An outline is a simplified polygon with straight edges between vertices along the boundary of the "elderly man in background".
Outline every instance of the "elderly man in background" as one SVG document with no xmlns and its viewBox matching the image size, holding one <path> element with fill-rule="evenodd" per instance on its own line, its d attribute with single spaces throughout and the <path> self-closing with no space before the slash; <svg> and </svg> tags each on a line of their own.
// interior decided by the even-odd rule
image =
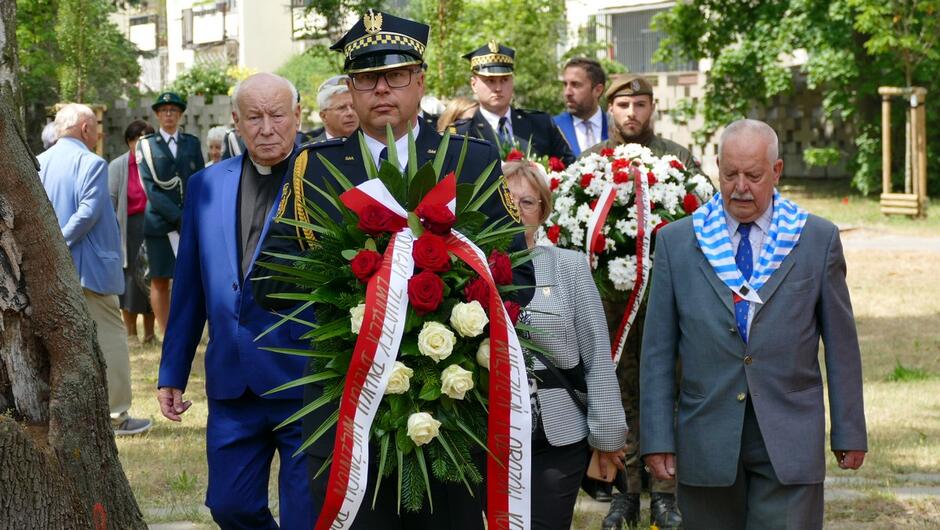
<svg viewBox="0 0 940 530">
<path fill-rule="evenodd" d="M 317 97 L 317 102 L 319 109 L 319 116 L 323 124 L 323 131 L 314 137 L 312 141 L 317 142 L 337 138 L 349 137 L 359 126 L 359 119 L 353 106 L 352 96 L 346 83 L 348 76 L 344 75 L 337 75 L 327 80 L 319 86 Z"/>
<path fill-rule="evenodd" d="M 208 413 L 206 436 L 209 478 L 206 504 L 222 529 L 278 528 L 268 506 L 268 483 L 274 451 L 280 454 L 279 489 L 281 526 L 293 529 L 312 528 L 317 513 L 306 476 L 306 455 L 292 456 L 301 445 L 301 425 L 295 422 L 275 431 L 275 427 L 302 406 L 301 387 L 266 396 L 262 394 L 303 374 L 305 358 L 266 351 L 273 347 L 301 349 L 306 345 L 299 338 L 307 329 L 291 322 L 257 338 L 279 320 L 277 316 L 262 309 L 254 300 L 250 283 L 262 240 L 269 227 L 282 190 L 300 118 L 296 88 L 284 78 L 260 72 L 239 83 L 233 95 L 233 119 L 246 147 L 246 154 L 227 159 L 193 176 L 188 186 L 171 308 L 159 371 L 158 398 L 163 416 L 177 422 L 192 404 L 183 398 L 197 348 L 207 319 L 211 332 L 205 356 L 205 373 Z M 299 316 L 307 321 L 314 320 L 310 312 Z"/>
<path fill-rule="evenodd" d="M 97 336 L 105 363 L 112 426 L 116 435 L 138 434 L 151 428 L 151 420 L 132 418 L 128 413 L 131 403 L 131 379 L 127 337 L 121 316 L 118 297 L 124 290 L 121 238 L 117 219 L 109 195 L 107 162 L 91 150 L 97 145 L 99 130 L 96 115 L 88 106 L 69 103 L 56 113 L 55 124 L 58 142 L 37 157 L 41 167 L 39 176 L 55 211 L 63 235 L 73 257 L 90 315 L 97 325 Z"/>
<path fill-rule="evenodd" d="M 665 226 L 658 235 L 641 359 L 640 446 L 646 464 L 657 479 L 677 478 L 679 503 L 686 529 L 818 529 L 823 527 L 823 482 L 826 474 L 824 379 L 819 365 L 819 339 L 823 339 L 831 423 L 830 446 L 841 469 L 857 469 L 862 465 L 867 447 L 860 354 L 846 277 L 846 267 L 837 227 L 781 197 L 775 188 L 783 170 L 776 133 L 762 121 L 742 120 L 730 124 L 721 135 L 718 154 L 720 192 L 689 217 Z M 679 382 L 676 378 L 676 361 L 683 365 Z"/>
</svg>

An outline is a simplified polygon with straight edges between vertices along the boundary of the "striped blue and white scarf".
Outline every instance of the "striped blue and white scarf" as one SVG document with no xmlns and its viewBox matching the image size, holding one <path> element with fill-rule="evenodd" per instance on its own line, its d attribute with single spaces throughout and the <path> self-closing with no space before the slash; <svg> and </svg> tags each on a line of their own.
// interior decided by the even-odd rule
<svg viewBox="0 0 940 530">
<path fill-rule="evenodd" d="M 807 212 L 791 201 L 782 198 L 777 190 L 774 189 L 772 218 L 769 233 L 765 236 L 763 246 L 750 280 L 745 280 L 735 262 L 735 253 L 729 233 L 721 194 L 717 193 L 707 202 L 693 213 L 693 227 L 699 246 L 718 277 L 735 293 L 743 299 L 756 303 L 763 303 L 756 292 L 766 283 L 791 251 L 797 245 L 808 216 Z"/>
</svg>

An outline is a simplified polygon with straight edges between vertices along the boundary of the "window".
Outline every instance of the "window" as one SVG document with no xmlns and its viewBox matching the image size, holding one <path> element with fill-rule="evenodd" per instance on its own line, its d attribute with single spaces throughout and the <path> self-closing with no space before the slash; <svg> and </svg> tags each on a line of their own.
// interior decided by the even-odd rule
<svg viewBox="0 0 940 530">
<path fill-rule="evenodd" d="M 610 28 L 614 59 L 627 67 L 630 72 L 637 73 L 685 71 L 697 71 L 697 65 L 695 61 L 683 61 L 667 65 L 662 63 L 653 63 L 652 58 L 664 36 L 662 32 L 654 30 L 650 27 L 652 18 L 667 9 L 651 9 L 646 10 L 611 14 Z"/>
</svg>

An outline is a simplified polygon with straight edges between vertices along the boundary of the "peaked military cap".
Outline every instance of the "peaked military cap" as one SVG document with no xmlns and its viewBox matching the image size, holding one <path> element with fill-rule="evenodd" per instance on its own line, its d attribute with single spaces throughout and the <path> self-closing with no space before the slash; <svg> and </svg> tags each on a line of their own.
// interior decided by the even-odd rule
<svg viewBox="0 0 940 530">
<path fill-rule="evenodd" d="M 340 40 L 333 44 L 330 49 L 345 54 L 344 72 L 354 73 L 389 69 L 408 65 L 423 64 L 423 56 L 426 48 L 429 32 L 427 25 L 370 9 Z"/>
<path fill-rule="evenodd" d="M 167 104 L 174 105 L 180 108 L 181 111 L 185 111 L 187 107 L 185 100 L 177 93 L 167 91 L 158 95 L 152 106 L 152 110 L 156 111 L 158 107 Z"/>
<path fill-rule="evenodd" d="M 605 95 L 607 100 L 609 101 L 618 96 L 631 96 L 646 95 L 653 96 L 653 88 L 649 81 L 641 75 L 633 74 L 622 74 L 613 76 Z"/>
<path fill-rule="evenodd" d="M 467 59 L 470 63 L 472 73 L 485 76 L 493 76 L 512 75 L 514 67 L 514 56 L 515 52 L 512 48 L 499 44 L 495 41 L 491 41 L 480 48 L 464 55 L 463 58 Z"/>
</svg>

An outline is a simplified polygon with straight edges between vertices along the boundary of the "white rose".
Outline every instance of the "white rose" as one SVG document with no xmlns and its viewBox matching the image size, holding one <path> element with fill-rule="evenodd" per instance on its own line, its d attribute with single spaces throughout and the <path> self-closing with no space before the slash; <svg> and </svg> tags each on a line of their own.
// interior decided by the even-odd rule
<svg viewBox="0 0 940 530">
<path fill-rule="evenodd" d="M 448 367 L 442 371 L 441 376 L 442 383 L 441 388 L 441 392 L 454 399 L 464 399 L 466 392 L 472 389 L 474 385 L 472 377 L 472 373 L 455 364 Z"/>
<path fill-rule="evenodd" d="M 408 427 L 407 434 L 418 447 L 429 442 L 438 435 L 439 429 L 441 423 L 433 418 L 430 413 L 422 412 L 410 414 L 408 421 Z"/>
<path fill-rule="evenodd" d="M 414 373 L 412 369 L 408 367 L 402 362 L 396 361 L 393 368 L 388 384 L 385 391 L 385 394 L 404 394 L 410 389 L 410 378 Z"/>
<path fill-rule="evenodd" d="M 475 337 L 481 334 L 488 322 L 487 316 L 479 302 L 475 300 L 468 303 L 458 303 L 453 307 L 450 319 L 451 324 L 458 333 L 464 337 Z"/>
<path fill-rule="evenodd" d="M 363 322 L 365 310 L 365 304 L 360 304 L 355 307 L 351 308 L 349 311 L 351 318 L 351 331 L 355 334 L 359 334 Z"/>
<path fill-rule="evenodd" d="M 418 346 L 419 350 L 422 354 L 431 358 L 436 362 L 446 359 L 451 353 L 456 342 L 456 338 L 453 332 L 446 326 L 438 322 L 428 321 L 424 323 L 418 338 Z"/>
<path fill-rule="evenodd" d="M 487 338 L 482 341 L 479 346 L 476 353 L 476 360 L 479 365 L 489 370 L 490 350 L 490 340 Z"/>
</svg>

